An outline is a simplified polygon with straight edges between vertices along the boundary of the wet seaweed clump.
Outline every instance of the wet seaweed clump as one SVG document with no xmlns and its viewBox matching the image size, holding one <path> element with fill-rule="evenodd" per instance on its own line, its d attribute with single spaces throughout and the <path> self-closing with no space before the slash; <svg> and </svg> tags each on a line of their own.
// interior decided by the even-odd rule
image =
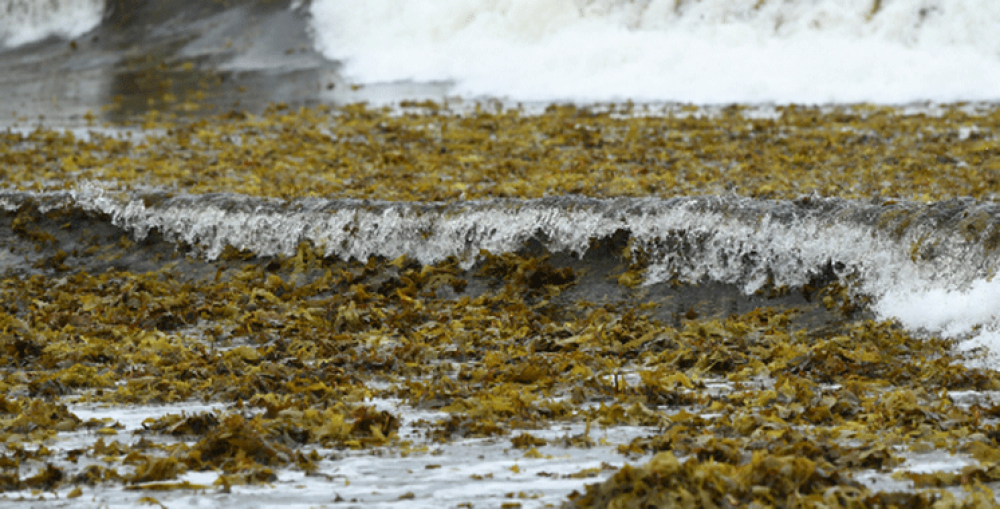
<svg viewBox="0 0 1000 509">
<path fill-rule="evenodd" d="M 832 107 L 787 105 L 761 111 L 744 105 L 724 108 L 605 106 L 554 105 L 540 112 L 501 106 L 454 112 L 441 105 L 400 113 L 390 108 L 348 105 L 336 108 L 270 108 L 260 116 L 242 112 L 179 122 L 155 113 L 140 121 L 148 135 L 126 139 L 95 132 L 86 137 L 48 129 L 0 133 L 0 153 L 8 183 L 20 190 L 71 188 L 84 181 L 103 181 L 116 188 L 134 189 L 150 186 L 197 194 L 228 192 L 285 199 L 332 196 L 399 201 L 448 201 L 489 198 L 536 198 L 549 195 L 581 195 L 597 197 L 666 197 L 729 193 L 771 199 L 794 199 L 807 193 L 864 200 L 873 196 L 924 201 L 964 197 L 990 199 L 1000 181 L 1000 154 L 995 146 L 1000 109 L 993 105 L 917 109 L 867 105 Z M 971 220 L 969 234 L 978 235 L 976 223 Z"/>
<path fill-rule="evenodd" d="M 987 489 L 975 491 L 975 495 L 961 502 L 948 494 L 871 492 L 862 485 L 841 474 L 830 465 L 800 456 L 783 456 L 755 453 L 748 463 L 739 465 L 692 458 L 682 461 L 668 451 L 657 455 L 642 467 L 625 466 L 603 483 L 588 485 L 584 493 L 574 492 L 563 507 L 576 509 L 589 508 L 707 508 L 766 507 L 787 508 L 892 507 L 921 509 L 935 507 L 978 507 L 993 506 L 992 492 Z"/>
<path fill-rule="evenodd" d="M 891 321 L 876 321 L 867 296 L 853 293 L 835 260 L 800 289 L 769 283 L 751 296 L 728 283 L 683 280 L 667 268 L 659 284 L 649 278 L 653 248 L 697 253 L 684 234 L 641 249 L 621 230 L 582 257 L 543 249 L 537 238 L 468 257 L 355 256 L 296 238 L 279 254 L 256 254 L 253 243 L 220 247 L 217 259 L 202 256 L 195 238 L 173 239 L 156 230 L 140 240 L 118 226 L 118 218 L 63 209 L 63 202 L 43 204 L 29 190 L 137 194 L 151 208 L 175 196 L 218 199 L 221 191 L 285 201 L 289 215 L 318 198 L 429 202 L 416 207 L 453 209 L 440 202 L 567 195 L 664 198 L 723 193 L 765 199 L 821 196 L 878 199 L 870 223 L 890 240 L 914 237 L 909 261 L 917 264 L 940 255 L 935 243 L 915 235 L 920 211 L 893 200 L 991 199 L 1000 175 L 995 129 L 1000 108 L 945 108 L 939 117 L 880 107 L 809 108 L 783 105 L 762 119 L 739 107 L 697 111 L 679 107 L 657 116 L 556 106 L 535 114 L 509 109 L 411 114 L 356 105 L 209 118 L 179 125 L 148 118 L 151 129 L 130 140 L 96 132 L 86 138 L 48 130 L 0 133 L 0 158 L 9 186 L 0 215 L 4 275 L 0 283 L 0 497 L 97 487 L 140 492 L 205 490 L 280 484 L 290 471 L 318 476 L 348 454 L 384 459 L 434 453 L 432 448 L 465 440 L 500 444 L 521 462 L 558 457 L 559 450 L 602 448 L 628 466 L 600 466 L 561 477 L 592 482 L 565 502 L 571 507 L 990 507 L 1000 459 L 1000 377 L 995 369 L 970 366 L 951 340 L 907 331 Z M 133 430 L 107 416 L 81 420 L 72 409 L 140 408 L 167 405 L 211 405 L 212 411 L 158 413 Z M 944 204 L 941 209 L 973 211 L 955 223 L 963 240 L 994 250 L 998 232 L 991 215 Z M 908 461 L 932 453 L 954 455 L 968 463 L 955 471 L 914 472 Z M 879 491 L 864 483 L 873 477 L 904 484 L 902 491 Z M 68 451 L 57 446 L 66 436 L 87 442 Z M 215 474 L 206 486 L 188 479 L 195 472 Z M 626 426 L 636 434 L 612 444 L 616 430 Z M 267 218 L 235 228 L 273 228 Z M 800 213 L 808 198 L 785 204 Z M 343 232 L 353 239 L 381 229 Z M 229 212 L 253 202 L 228 201 Z"/>
</svg>

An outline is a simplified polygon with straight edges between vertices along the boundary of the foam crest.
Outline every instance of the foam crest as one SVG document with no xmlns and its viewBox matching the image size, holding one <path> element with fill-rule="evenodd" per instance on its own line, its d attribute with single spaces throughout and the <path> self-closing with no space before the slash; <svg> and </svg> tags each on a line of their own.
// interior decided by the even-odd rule
<svg viewBox="0 0 1000 509">
<path fill-rule="evenodd" d="M 102 214 L 140 241 L 155 230 L 169 241 L 186 244 L 208 259 L 218 258 L 229 245 L 261 256 L 294 255 L 303 241 L 323 248 L 325 255 L 364 261 L 373 256 L 394 259 L 404 254 L 426 265 L 455 256 L 466 269 L 475 265 L 484 250 L 496 254 L 519 251 L 536 242 L 550 252 L 566 252 L 582 258 L 596 241 L 626 235 L 633 254 L 645 259 L 645 285 L 674 281 L 691 284 L 710 282 L 737 285 L 748 295 L 766 286 L 797 288 L 836 280 L 873 300 L 872 309 L 881 317 L 898 319 L 906 328 L 954 337 L 971 337 L 1000 353 L 1000 284 L 992 279 L 1000 265 L 1000 204 L 962 198 L 933 204 L 887 201 L 862 202 L 809 196 L 795 201 L 769 201 L 731 196 L 690 197 L 666 199 L 601 199 L 558 197 L 530 200 L 495 200 L 448 203 L 423 203 L 306 199 L 289 202 L 230 194 L 176 195 L 157 193 L 119 195 L 92 184 L 70 192 L 34 193 L 0 192 L 0 208 L 14 212 L 30 204 L 43 213 L 57 209 Z"/>
<path fill-rule="evenodd" d="M 1000 3 L 989 0 L 931 2 L 924 0 L 817 0 L 806 2 L 715 0 L 690 1 L 664 0 L 452 0 L 429 2 L 315 0 L 310 7 L 315 45 L 327 57 L 344 62 L 347 75 L 358 82 L 454 81 L 454 93 L 466 96 L 493 96 L 528 101 L 623 101 L 678 101 L 702 103 L 758 102 L 799 103 L 858 102 L 902 103 L 925 100 L 947 101 L 997 99 L 996 83 L 1000 78 L 1000 41 L 993 34 L 1000 21 Z"/>
<path fill-rule="evenodd" d="M 631 239 L 633 252 L 642 252 L 649 262 L 646 278 L 649 284 L 674 279 L 684 282 L 711 281 L 741 285 L 748 294 L 766 285 L 798 286 L 832 274 L 867 294 L 879 296 L 899 291 L 964 289 L 995 272 L 1000 244 L 1000 206 L 960 199 L 929 205 L 905 202 L 865 202 L 809 197 L 796 201 L 766 201 L 735 197 L 696 197 L 665 199 L 601 199 L 559 197 L 530 200 L 493 200 L 450 203 L 420 203 L 309 199 L 287 202 L 228 194 L 178 195 L 148 194 L 131 198 L 115 198 L 98 187 L 83 187 L 76 192 L 35 195 L 52 206 L 66 206 L 68 199 L 83 208 L 108 214 L 117 225 L 132 232 L 139 240 L 155 229 L 170 240 L 192 246 L 209 258 L 217 258 L 228 245 L 264 256 L 292 255 L 302 241 L 325 247 L 325 255 L 364 260 L 371 256 L 394 258 L 405 254 L 427 265 L 455 256 L 471 267 L 482 250 L 497 253 L 516 251 L 535 240 L 549 250 L 583 256 L 594 242 L 625 231 Z M 8 197 L 7 209 L 17 205 Z"/>
<path fill-rule="evenodd" d="M 75 38 L 93 29 L 101 22 L 105 8 L 105 0 L 0 0 L 0 47 L 6 46 L 13 47 L 55 36 L 67 38 Z"/>
</svg>

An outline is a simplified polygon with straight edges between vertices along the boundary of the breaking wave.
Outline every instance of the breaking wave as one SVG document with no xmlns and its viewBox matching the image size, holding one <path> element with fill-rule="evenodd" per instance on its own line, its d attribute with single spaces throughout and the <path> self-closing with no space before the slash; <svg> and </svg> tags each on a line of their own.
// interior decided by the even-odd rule
<svg viewBox="0 0 1000 509">
<path fill-rule="evenodd" d="M 746 295 L 765 287 L 802 287 L 817 279 L 833 278 L 873 301 L 873 311 L 885 318 L 894 317 L 910 328 L 954 335 L 1000 330 L 1000 285 L 992 280 L 1000 261 L 1000 204 L 964 199 L 928 204 L 891 201 L 860 202 L 833 198 L 805 197 L 795 201 L 771 201 L 722 196 L 657 199 L 599 199 L 564 197 L 529 200 L 494 200 L 448 203 L 418 203 L 309 199 L 288 202 L 229 194 L 195 195 L 144 194 L 123 199 L 94 186 L 67 193 L 0 193 L 0 207 L 13 212 L 30 203 L 43 213 L 59 209 L 76 209 L 102 215 L 139 241 L 155 231 L 167 240 L 193 247 L 203 258 L 216 259 L 228 245 L 264 256 L 293 255 L 302 241 L 322 247 L 327 256 L 363 260 L 373 256 L 392 259 L 406 255 L 428 265 L 455 256 L 468 268 L 475 264 L 484 250 L 495 254 L 522 250 L 530 243 L 538 243 L 551 253 L 564 252 L 582 258 L 596 241 L 626 235 L 630 251 L 646 260 L 645 286 L 670 281 L 689 284 L 720 283 L 739 286 Z"/>
<path fill-rule="evenodd" d="M 41 40 L 51 36 L 74 38 L 90 31 L 100 24 L 105 8 L 105 0 L 0 0 L 0 49 L 4 46 L 13 47 Z"/>
<path fill-rule="evenodd" d="M 1000 3 L 989 0 L 814 0 L 801 2 L 720 0 L 459 0 L 428 2 L 314 0 L 310 7 L 316 47 L 328 57 L 345 62 L 348 75 L 359 82 L 453 81 L 455 93 L 466 96 L 489 96 L 531 101 L 674 101 L 704 103 L 755 102 L 801 103 L 997 100 L 996 82 L 1000 82 L 1000 41 L 993 35 L 1000 24 Z"/>
<path fill-rule="evenodd" d="M 995 83 L 1000 82 L 1000 41 L 993 35 L 1000 24 L 1000 3 L 989 0 L 812 0 L 799 2 L 718 0 L 451 0 L 431 2 L 314 0 L 287 4 L 294 16 L 306 16 L 316 51 L 344 65 L 337 71 L 356 83 L 431 83 L 443 85 L 447 94 L 478 98 L 489 97 L 522 101 L 618 101 L 722 103 L 908 103 L 918 101 L 988 101 L 1000 99 Z M 103 0 L 0 0 L 0 48 L 14 47 L 51 37 L 76 38 L 113 19 L 112 11 L 132 12 L 142 18 L 142 37 L 189 31 L 196 34 L 205 30 L 206 14 L 194 8 L 192 16 L 158 18 L 142 6 L 156 2 L 107 2 Z M 163 8 L 172 11 L 198 2 L 178 0 Z M 264 45 L 275 43 L 263 34 L 256 43 Z M 238 3 L 221 9 L 239 10 L 246 6 Z"/>
</svg>

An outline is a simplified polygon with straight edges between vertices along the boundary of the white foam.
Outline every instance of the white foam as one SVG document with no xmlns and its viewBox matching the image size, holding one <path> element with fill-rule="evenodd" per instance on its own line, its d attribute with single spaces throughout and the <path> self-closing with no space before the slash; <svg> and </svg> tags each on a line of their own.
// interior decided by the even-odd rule
<svg viewBox="0 0 1000 509">
<path fill-rule="evenodd" d="M 930 289 L 888 292 L 877 305 L 878 311 L 885 316 L 896 317 L 907 327 L 923 329 L 951 336 L 969 335 L 979 326 L 985 325 L 996 327 L 1000 318 L 1000 281 L 976 280 L 967 289 Z"/>
<path fill-rule="evenodd" d="M 454 80 L 453 93 L 465 96 L 488 96 L 529 101 L 602 101 L 630 99 L 640 101 L 678 101 L 702 103 L 754 102 L 803 103 L 854 102 L 903 103 L 917 101 L 996 100 L 1000 95 L 1000 40 L 994 34 L 1000 23 L 1000 2 L 989 0 L 885 0 L 873 15 L 871 0 L 815 0 L 806 2 L 752 1 L 724 0 L 679 1 L 675 0 L 442 0 L 433 2 L 313 0 L 310 8 L 316 47 L 328 57 L 345 62 L 347 77 L 362 83 Z"/>
<path fill-rule="evenodd" d="M 963 339 L 959 348 L 969 351 L 978 350 L 985 354 L 984 365 L 996 366 L 1000 360 L 1000 280 L 978 279 L 967 287 L 960 289 L 926 288 L 914 283 L 908 290 L 896 290 L 888 292 L 876 303 L 875 310 L 884 318 L 895 318 L 906 328 L 957 339 Z"/>
<path fill-rule="evenodd" d="M 40 40 L 53 35 L 72 39 L 80 36 L 96 27 L 101 21 L 105 7 L 105 0 L 0 0 L 0 46 L 13 47 Z"/>
</svg>

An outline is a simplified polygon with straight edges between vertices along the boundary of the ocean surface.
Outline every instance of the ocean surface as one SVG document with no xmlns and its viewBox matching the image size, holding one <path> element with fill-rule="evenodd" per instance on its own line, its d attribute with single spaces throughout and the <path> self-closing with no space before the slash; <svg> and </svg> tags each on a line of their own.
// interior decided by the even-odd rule
<svg viewBox="0 0 1000 509">
<path fill-rule="evenodd" d="M 994 35 L 1000 20 L 1000 6 L 991 1 L 855 0 L 762 1 L 706 0 L 541 0 L 413 2 L 381 1 L 355 3 L 327 0 L 313 2 L 309 8 L 316 45 L 325 56 L 345 62 L 345 75 L 361 82 L 424 81 L 449 80 L 462 96 L 506 97 L 518 101 L 672 101 L 706 103 L 756 102 L 796 103 L 950 101 L 997 100 L 1000 43 Z"/>
<path fill-rule="evenodd" d="M 806 197 L 796 201 L 759 200 L 729 196 L 598 199 L 567 196 L 529 200 L 509 199 L 419 203 L 340 199 L 273 200 L 222 193 L 196 195 L 108 193 L 100 185 L 86 185 L 72 192 L 10 192 L 0 195 L 0 208 L 13 215 L 27 206 L 43 213 L 58 209 L 86 217 L 106 218 L 94 227 L 115 229 L 141 243 L 152 231 L 169 244 L 193 247 L 198 256 L 211 263 L 231 247 L 265 257 L 294 256 L 302 242 L 323 247 L 323 256 L 349 260 L 409 258 L 428 266 L 456 258 L 467 271 L 482 261 L 481 253 L 511 253 L 531 249 L 560 254 L 577 270 L 612 264 L 619 253 L 591 252 L 593 244 L 619 237 L 629 238 L 630 249 L 647 257 L 642 286 L 656 288 L 674 282 L 695 285 L 708 283 L 730 288 L 727 302 L 740 293 L 749 297 L 768 287 L 802 288 L 817 281 L 836 282 L 869 299 L 876 318 L 895 319 L 911 331 L 964 339 L 963 348 L 986 347 L 1000 356 L 1000 284 L 993 279 L 1000 261 L 998 248 L 1000 204 L 957 199 L 928 204 L 891 200 L 860 202 L 835 198 Z M 27 270 L 52 253 L 37 251 L 20 262 L 8 256 L 8 266 Z M 744 311 L 736 305 L 720 304 L 719 314 Z M 588 297 L 603 296 L 593 288 Z"/>
<path fill-rule="evenodd" d="M 43 281 L 41 288 L 57 289 L 86 274 L 159 274 L 195 286 L 242 280 L 239 271 L 277 272 L 275 260 L 301 259 L 304 245 L 362 282 L 332 292 L 365 294 L 358 287 L 406 288 L 398 276 L 409 264 L 467 279 L 438 299 L 450 304 L 500 295 L 496 274 L 483 272 L 498 256 L 537 257 L 559 269 L 532 280 L 522 267 L 501 276 L 538 292 L 554 293 L 531 305 L 638 310 L 679 331 L 692 320 L 726 320 L 762 309 L 789 311 L 789 332 L 804 331 L 813 340 L 844 333 L 850 323 L 890 322 L 915 340 L 949 341 L 958 365 L 992 373 L 1000 366 L 1000 2 L 990 0 L 328 0 L 223 3 L 125 0 L 0 0 L 0 268 L 8 288 Z M 550 119 L 576 134 L 552 151 L 570 151 L 576 143 L 599 154 L 593 175 L 616 175 L 615 164 L 634 164 L 640 153 L 616 158 L 598 151 L 625 136 L 547 116 L 549 106 L 568 104 L 615 118 L 718 118 L 728 106 L 739 106 L 749 138 L 771 135 L 792 144 L 827 132 L 852 132 L 858 141 L 838 150 L 877 151 L 895 139 L 836 119 L 875 105 L 898 107 L 899 116 L 939 119 L 963 114 L 961 126 L 931 127 L 917 137 L 945 137 L 966 152 L 938 154 L 939 163 L 969 168 L 963 157 L 975 155 L 975 175 L 990 175 L 979 195 L 845 197 L 806 188 L 795 197 L 727 192 L 726 171 L 742 171 L 710 153 L 698 153 L 698 169 L 672 159 L 651 170 L 718 174 L 706 187 L 675 196 L 663 190 L 604 196 L 600 191 L 396 200 L 379 194 L 377 179 L 405 167 L 405 153 L 382 149 L 406 129 L 382 123 L 370 133 L 345 139 L 332 126 L 307 133 L 317 145 L 371 146 L 370 157 L 343 181 L 373 180 L 368 198 L 311 195 L 309 192 L 239 194 L 225 186 L 193 193 L 187 183 L 144 185 L 143 168 L 123 170 L 119 160 L 102 174 L 73 151 L 95 139 L 101 156 L 143 150 L 189 125 L 196 139 L 238 117 L 242 131 L 221 141 L 173 144 L 162 159 L 177 166 L 207 152 L 218 160 L 230 145 L 247 150 L 227 171 L 251 166 L 256 114 L 269 121 L 302 108 L 387 107 L 371 115 L 426 116 L 421 133 L 440 129 L 434 115 L 473 118 L 484 110 L 523 107 L 523 116 Z M 275 505 L 302 506 L 440 507 L 470 502 L 478 507 L 561 505 L 570 492 L 606 479 L 625 464 L 649 461 L 650 453 L 626 456 L 620 450 L 641 437 L 657 436 L 666 423 L 625 419 L 608 424 L 590 440 L 592 418 L 546 424 L 529 429 L 549 443 L 532 463 L 507 438 L 412 439 L 423 454 L 395 456 L 387 445 L 381 457 L 367 450 L 317 447 L 322 476 L 284 464 L 273 486 L 236 486 L 206 495 L 100 484 L 78 500 L 118 507 L 150 494 L 169 507 Z M 134 446 L 149 420 L 184 411 L 270 415 L 273 408 L 243 411 L 243 401 L 205 394 L 204 399 L 104 406 L 86 390 L 61 395 L 79 419 L 103 419 Z M 364 382 L 372 408 L 399 415 L 401 435 L 451 418 L 444 406 L 406 395 L 405 366 L 383 372 L 373 364 Z M 895 449 L 901 460 L 857 475 L 868 488 L 913 492 L 916 485 L 900 478 L 915 472 L 957 472 L 981 459 L 959 449 Z M 283 333 L 271 314 L 254 327 L 276 327 L 267 339 L 247 326 L 220 334 L 222 319 L 192 315 L 180 331 L 198 339 L 235 336 L 263 352 Z M 646 354 L 614 352 L 621 363 L 590 379 L 607 384 L 604 401 L 586 400 L 585 408 L 604 408 L 618 397 L 620 379 L 641 386 L 643 363 L 627 363 Z M 4 313 L 4 339 L 22 356 L 21 318 L 62 301 L 22 295 Z M 721 401 L 720 393 L 776 389 L 775 377 L 705 378 L 698 389 Z M 93 430 L 64 433 L 49 447 L 66 473 L 77 472 L 70 451 L 96 447 Z M 26 485 L 9 484 L 3 503 L 69 504 L 70 485 L 35 494 Z M 782 106 L 814 106 L 819 126 L 761 132 L 758 126 L 782 120 Z M 56 363 L 23 375 L 11 364 L 3 369 L 10 398 L 42 399 L 24 376 L 39 378 Z M 994 407 L 995 392 L 958 384 L 951 402 L 963 412 Z M 938 185 L 915 164 L 873 168 L 886 185 L 906 179 Z M 452 361 L 440 361 L 445 378 L 462 374 L 464 358 L 443 347 Z M 176 479 L 211 485 L 216 472 L 190 470 Z M 664 138 L 698 142 L 699 131 L 664 133 Z M 442 130 L 433 142 L 444 158 L 452 148 Z M 456 163 L 472 175 L 481 164 L 473 155 Z M 442 186 L 490 182 L 441 176 Z M 824 379 L 818 392 L 840 390 L 847 382 Z M 498 139 L 487 127 L 474 140 L 484 146 Z M 588 448 L 555 447 L 584 435 Z M 823 301 L 822 288 L 837 288 L 839 301 Z M 387 348 L 367 335 L 365 353 Z M 526 135 L 525 145 L 545 143 L 547 134 Z M 469 472 L 486 487 L 470 495 Z M 707 405 L 689 407 L 697 414 L 717 418 Z M 36 475 L 41 459 L 14 477 Z M 518 334 L 541 330 L 537 323 L 522 324 Z M 791 149 L 775 149 L 775 157 L 794 158 Z M 789 176 L 767 174 L 797 190 Z M 106 177 L 112 167 L 133 179 Z M 494 322 L 517 322 L 495 310 Z M 441 312 L 419 329 L 437 327 Z M 580 278 L 566 285 L 563 270 Z"/>
<path fill-rule="evenodd" d="M 72 39 L 80 36 L 94 29 L 100 23 L 105 12 L 105 4 L 104 0 L 88 1 L 64 1 L 44 2 L 8 0 L 0 4 L 0 11 L 4 15 L 0 19 L 0 45 L 11 48 L 45 39 L 52 36 Z"/>
<path fill-rule="evenodd" d="M 0 4 L 0 47 L 17 48 L 55 38 L 79 40 L 73 50 L 87 50 L 85 34 L 93 35 L 102 59 L 127 60 L 129 52 L 145 52 L 154 58 L 185 57 L 213 65 L 217 70 L 282 69 L 326 68 L 331 71 L 307 77 L 318 82 L 314 90 L 281 90 L 287 100 L 396 102 L 407 97 L 493 98 L 516 102 L 688 102 L 704 104 L 749 103 L 886 103 L 991 101 L 999 99 L 995 83 L 1000 82 L 1000 45 L 994 31 L 1000 20 L 1000 6 L 988 0 L 809 0 L 805 1 L 667 0 L 490 0 L 430 2 L 373 1 L 361 3 L 332 0 L 232 3 L 230 7 L 173 0 L 159 4 L 53 0 L 46 1 L 4 0 Z M 75 68 L 105 65 L 88 59 L 79 51 Z M 367 91 L 336 90 L 331 85 L 366 85 Z M 319 55 L 334 67 L 305 57 L 303 53 Z M 241 57 L 218 62 L 228 51 Z"/>
</svg>

